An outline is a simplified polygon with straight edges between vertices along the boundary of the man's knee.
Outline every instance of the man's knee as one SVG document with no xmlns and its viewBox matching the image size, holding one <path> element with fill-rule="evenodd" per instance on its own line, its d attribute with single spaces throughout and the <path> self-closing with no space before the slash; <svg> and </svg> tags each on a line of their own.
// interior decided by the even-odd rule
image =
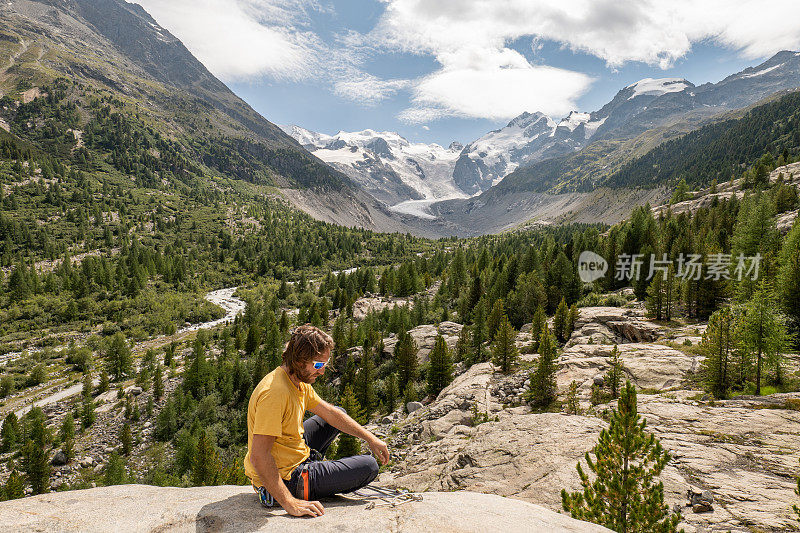
<svg viewBox="0 0 800 533">
<path fill-rule="evenodd" d="M 347 412 L 343 407 L 339 406 L 333 406 L 337 409 L 341 411 L 346 414 L 347 414 Z"/>
<path fill-rule="evenodd" d="M 365 461 L 365 468 L 367 472 L 367 476 L 369 480 L 368 483 L 375 479 L 378 475 L 379 471 L 379 466 L 376 460 L 372 455 L 368 455 Z"/>
</svg>

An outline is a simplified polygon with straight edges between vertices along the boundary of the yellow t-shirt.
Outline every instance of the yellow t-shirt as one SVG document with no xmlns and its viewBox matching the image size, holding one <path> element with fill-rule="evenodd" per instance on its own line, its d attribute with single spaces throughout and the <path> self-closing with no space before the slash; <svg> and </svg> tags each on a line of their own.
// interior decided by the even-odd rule
<svg viewBox="0 0 800 533">
<path fill-rule="evenodd" d="M 254 434 L 277 436 L 271 452 L 282 478 L 288 480 L 296 467 L 309 457 L 311 451 L 303 439 L 303 419 L 305 411 L 315 408 L 321 400 L 310 384 L 301 382 L 299 390 L 282 367 L 278 367 L 263 378 L 253 391 L 248 405 L 248 451 L 244 461 L 245 472 L 255 486 L 263 485 L 251 463 L 252 439 Z"/>
</svg>

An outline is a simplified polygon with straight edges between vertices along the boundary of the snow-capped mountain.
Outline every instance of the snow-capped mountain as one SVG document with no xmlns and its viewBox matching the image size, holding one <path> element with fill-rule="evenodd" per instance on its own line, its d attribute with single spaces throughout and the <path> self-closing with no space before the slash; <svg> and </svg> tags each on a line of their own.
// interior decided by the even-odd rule
<svg viewBox="0 0 800 533">
<path fill-rule="evenodd" d="M 520 166 L 581 149 L 609 117 L 600 114 L 573 111 L 566 117 L 557 122 L 540 112 L 532 113 L 525 112 L 515 118 L 505 127 L 488 133 L 465 147 L 456 163 L 454 174 L 455 183 L 464 191 L 473 194 L 479 193 L 489 188 Z"/>
<path fill-rule="evenodd" d="M 463 146 L 455 142 L 446 148 L 436 144 L 412 143 L 395 132 L 379 132 L 369 129 L 357 132 L 347 132 L 341 131 L 334 135 L 318 133 L 293 125 L 282 129 L 317 157 L 344 173 L 378 199 L 391 206 L 410 200 L 431 202 L 437 200 L 467 197 L 453 182 L 453 168 Z"/>
<path fill-rule="evenodd" d="M 650 129 L 675 121 L 690 112 L 694 113 L 693 122 L 700 125 L 705 119 L 729 110 L 750 105 L 775 92 L 800 86 L 800 53 L 784 51 L 779 53 L 760 65 L 746 69 L 719 82 L 697 86 L 682 78 L 642 79 L 621 89 L 614 98 L 595 112 L 574 111 L 558 121 L 539 112 L 523 112 L 504 127 L 490 132 L 463 147 L 455 143 L 446 148 L 435 144 L 411 143 L 396 133 L 368 130 L 325 135 L 294 126 L 283 129 L 320 159 L 346 174 L 370 193 L 397 211 L 428 217 L 427 206 L 434 201 L 472 196 L 484 192 L 520 167 L 526 167 L 548 159 L 579 151 L 592 142 L 630 139 Z"/>
</svg>

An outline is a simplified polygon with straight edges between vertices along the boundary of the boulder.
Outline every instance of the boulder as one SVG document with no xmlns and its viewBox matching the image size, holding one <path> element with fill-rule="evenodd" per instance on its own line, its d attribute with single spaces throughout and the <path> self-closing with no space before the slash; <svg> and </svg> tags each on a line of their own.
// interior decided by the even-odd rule
<svg viewBox="0 0 800 533">
<path fill-rule="evenodd" d="M 703 357 L 686 353 L 664 345 L 647 343 L 626 343 L 618 345 L 619 356 L 623 366 L 623 380 L 630 379 L 637 387 L 653 390 L 673 389 L 682 385 L 688 377 L 699 371 Z M 557 373 L 557 382 L 560 393 L 565 393 L 573 380 L 578 382 L 580 396 L 585 399 L 589 397 L 593 382 L 600 384 L 604 375 L 609 369 L 608 359 L 613 348 L 611 344 L 573 344 L 564 350 L 559 359 L 559 369 Z"/>
<path fill-rule="evenodd" d="M 419 402 L 415 401 L 411 401 L 406 404 L 406 409 L 409 414 L 410 414 L 422 408 L 423 404 Z"/>
<path fill-rule="evenodd" d="M 58 450 L 54 455 L 50 463 L 54 466 L 61 466 L 67 464 L 67 459 L 66 455 L 63 450 Z"/>
<path fill-rule="evenodd" d="M 646 319 L 643 309 L 634 307 L 584 307 L 579 309 L 579 313 L 572 336 L 567 343 L 567 347 L 577 344 L 590 344 L 637 342 L 651 342 L 663 336 L 667 332 L 665 328 Z"/>
<path fill-rule="evenodd" d="M 501 531 L 508 532 L 555 531 L 570 533 L 611 531 L 601 526 L 579 521 L 562 514 L 520 500 L 470 492 L 424 493 L 422 501 L 394 506 L 378 506 L 367 510 L 370 500 L 351 497 L 339 497 L 323 501 L 325 515 L 315 518 L 292 518 L 279 507 L 267 510 L 261 507 L 250 486 L 225 486 L 182 488 L 139 485 L 121 485 L 82 490 L 51 493 L 0 503 L 0 523 L 13 525 L 16 532 L 52 531 L 71 532 L 139 531 L 218 532 L 253 531 L 272 531 L 284 533 L 313 531 L 322 533 L 390 531 L 415 533 L 428 531 L 469 532 Z"/>
<path fill-rule="evenodd" d="M 428 361 L 429 355 L 434 345 L 437 335 L 441 334 L 444 338 L 447 345 L 450 350 L 454 350 L 456 345 L 457 340 L 463 326 L 457 323 L 446 321 L 441 323 L 437 326 L 428 324 L 415 327 L 409 331 L 416 344 L 418 349 L 417 356 L 420 363 L 424 363 Z M 398 340 L 396 336 L 383 338 L 384 346 L 384 353 L 390 355 L 394 355 L 394 349 Z"/>
</svg>

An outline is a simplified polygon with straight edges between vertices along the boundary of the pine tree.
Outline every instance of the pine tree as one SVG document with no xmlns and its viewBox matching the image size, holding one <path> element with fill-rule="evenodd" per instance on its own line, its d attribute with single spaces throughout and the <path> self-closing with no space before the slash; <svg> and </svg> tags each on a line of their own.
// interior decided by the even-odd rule
<svg viewBox="0 0 800 533">
<path fill-rule="evenodd" d="M 50 465 L 47 454 L 50 445 L 46 423 L 46 418 L 41 408 L 35 407 L 26 416 L 26 425 L 28 429 L 25 442 L 22 448 L 22 466 L 34 494 L 41 494 L 49 490 Z"/>
<path fill-rule="evenodd" d="M 503 318 L 505 315 L 505 311 L 502 299 L 497 299 L 487 320 L 487 324 L 488 340 L 493 341 Z"/>
<path fill-rule="evenodd" d="M 604 382 L 611 392 L 612 398 L 616 399 L 619 395 L 621 382 L 623 375 L 623 370 L 622 363 L 619 357 L 619 350 L 617 345 L 615 344 L 608 358 L 608 370 L 605 376 Z"/>
<path fill-rule="evenodd" d="M 461 329 L 455 346 L 454 363 L 468 361 L 471 344 L 470 328 L 464 324 Z"/>
<path fill-rule="evenodd" d="M 341 407 L 344 408 L 348 415 L 356 421 L 361 424 L 365 423 L 363 412 L 353 391 L 350 387 L 346 387 L 341 399 Z M 347 457 L 360 454 L 361 450 L 360 444 L 357 438 L 348 434 L 342 433 L 338 438 L 338 444 L 336 452 L 337 458 Z"/>
<path fill-rule="evenodd" d="M 527 394 L 526 398 L 529 403 L 535 407 L 546 408 L 556 400 L 557 394 L 555 375 L 556 369 L 555 365 L 556 349 L 555 342 L 546 324 L 540 336 L 539 352 L 540 356 L 535 370 L 530 375 L 530 389 Z"/>
<path fill-rule="evenodd" d="M 355 386 L 357 399 L 362 407 L 365 419 L 368 421 L 377 406 L 377 396 L 375 390 L 375 369 L 374 360 L 372 354 L 372 348 L 368 343 L 362 353 L 360 369 L 357 375 Z"/>
<path fill-rule="evenodd" d="M 486 352 L 484 345 L 487 340 L 488 336 L 486 325 L 484 305 L 485 300 L 481 300 L 475 308 L 473 314 L 473 324 L 471 332 L 472 350 L 470 357 L 469 363 L 473 364 L 487 361 Z"/>
<path fill-rule="evenodd" d="M 565 299 L 564 301 L 563 297 L 557 308 L 554 317 L 553 325 L 554 333 L 559 342 L 566 342 L 566 329 L 569 311 Z"/>
<path fill-rule="evenodd" d="M 705 381 L 715 398 L 722 399 L 727 398 L 731 384 L 732 378 L 729 366 L 731 354 L 736 344 L 734 325 L 734 314 L 731 307 L 725 307 L 712 314 L 702 340 L 701 346 L 707 356 L 702 365 L 705 376 Z"/>
<path fill-rule="evenodd" d="M 654 318 L 657 320 L 662 320 L 665 315 L 665 292 L 664 288 L 665 282 L 662 271 L 659 271 L 655 273 L 650 284 L 647 289 L 646 306 L 649 316 Z"/>
<path fill-rule="evenodd" d="M 566 338 L 569 339 L 574 331 L 577 320 L 579 313 L 577 305 L 574 303 L 569 307 L 569 312 L 567 324 L 567 331 Z"/>
<path fill-rule="evenodd" d="M 130 455 L 132 447 L 132 440 L 131 429 L 130 424 L 126 422 L 123 426 L 121 430 L 120 435 L 121 451 L 122 455 L 126 456 Z"/>
<path fill-rule="evenodd" d="M 106 353 L 107 367 L 108 372 L 114 381 L 118 381 L 129 375 L 132 370 L 132 359 L 131 352 L 125 337 L 121 332 L 117 332 L 112 338 L 108 349 Z"/>
<path fill-rule="evenodd" d="M 401 331 L 398 337 L 394 355 L 398 373 L 398 385 L 400 389 L 404 389 L 410 383 L 416 380 L 417 376 L 417 347 L 415 342 L 408 332 Z"/>
<path fill-rule="evenodd" d="M 197 443 L 197 449 L 192 461 L 191 474 L 191 481 L 194 486 L 205 486 L 216 485 L 220 468 L 220 461 L 211 436 L 201 427 Z"/>
<path fill-rule="evenodd" d="M 15 449 L 19 443 L 20 437 L 19 421 L 16 415 L 12 410 L 5 418 L 2 427 L 0 430 L 0 452 L 3 453 L 11 451 Z"/>
<path fill-rule="evenodd" d="M 516 332 L 505 315 L 503 315 L 496 335 L 493 347 L 493 363 L 500 368 L 501 373 L 509 373 L 517 361 L 519 354 L 516 345 Z"/>
<path fill-rule="evenodd" d="M 427 374 L 427 381 L 428 393 L 437 396 L 452 380 L 452 374 L 453 366 L 449 348 L 447 346 L 444 337 L 437 335 L 434 346 L 429 357 L 429 368 Z"/>
<path fill-rule="evenodd" d="M 109 380 L 109 376 L 106 370 L 102 370 L 101 373 L 100 378 L 97 389 L 97 394 L 101 394 L 108 391 L 110 386 Z"/>
<path fill-rule="evenodd" d="M 104 474 L 103 481 L 106 486 L 125 484 L 128 478 L 125 465 L 125 460 L 116 452 L 112 452 L 104 469 Z"/>
<path fill-rule="evenodd" d="M 575 415 L 580 415 L 581 411 L 578 396 L 578 385 L 577 381 L 573 380 L 570 384 L 567 397 L 567 405 L 566 409 L 567 413 Z"/>
<path fill-rule="evenodd" d="M 658 439 L 645 431 L 646 423 L 638 414 L 635 387 L 626 381 L 616 408 L 612 411 L 609 428 L 602 431 L 598 442 L 591 451 L 594 456 L 594 461 L 588 451 L 585 455 L 585 460 L 593 476 L 593 481 L 578 462 L 577 469 L 583 490 L 569 494 L 565 489 L 561 491 L 563 509 L 574 518 L 599 524 L 621 533 L 634 532 L 675 532 L 681 514 L 670 514 L 669 507 L 664 503 L 663 482 L 654 482 L 671 458 L 669 453 L 663 449 Z"/>
<path fill-rule="evenodd" d="M 534 350 L 538 351 L 541 333 L 545 328 L 547 322 L 547 318 L 544 307 L 542 305 L 538 305 L 533 315 L 531 327 L 531 332 L 534 346 Z"/>
<path fill-rule="evenodd" d="M 774 297 L 771 287 L 762 281 L 754 292 L 753 296 L 745 306 L 742 320 L 741 341 L 743 345 L 743 349 L 750 353 L 756 352 L 756 374 L 755 379 L 756 395 L 761 395 L 762 365 L 765 357 L 773 364 L 776 370 L 776 379 L 780 380 L 782 352 L 788 344 L 788 336 L 784 317 L 777 311 Z"/>
<path fill-rule="evenodd" d="M 792 331 L 796 333 L 800 331 L 800 218 L 798 218 L 784 241 L 779 254 L 776 290 L 781 307 L 788 317 Z"/>
</svg>

